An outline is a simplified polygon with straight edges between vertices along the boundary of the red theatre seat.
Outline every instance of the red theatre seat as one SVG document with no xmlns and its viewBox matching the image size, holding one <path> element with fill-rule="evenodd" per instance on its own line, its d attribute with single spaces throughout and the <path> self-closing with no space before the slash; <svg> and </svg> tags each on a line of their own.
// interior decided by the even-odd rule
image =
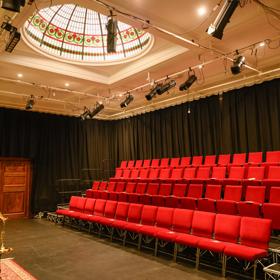
<svg viewBox="0 0 280 280">
<path fill-rule="evenodd" d="M 280 165 L 280 151 L 270 151 L 266 152 L 266 161 L 261 164 L 271 166 L 273 165 L 275 166 Z"/>
<path fill-rule="evenodd" d="M 197 168 L 195 167 L 188 167 L 186 168 L 185 168 L 183 173 L 182 180 L 184 182 L 188 183 L 193 179 L 196 177 L 196 172 Z"/>
<path fill-rule="evenodd" d="M 138 177 L 139 179 L 139 174 L 140 170 L 135 168 L 136 169 L 132 169 L 131 171 L 130 178 L 127 180 L 132 181 L 137 181 Z"/>
<path fill-rule="evenodd" d="M 186 193 L 187 193 L 188 185 L 186 184 L 174 184 L 173 189 L 172 195 L 168 197 L 166 197 L 165 201 L 165 205 L 168 207 L 172 207 L 176 208 L 180 206 L 180 198 L 185 197 Z"/>
<path fill-rule="evenodd" d="M 159 167 L 160 159 L 152 159 L 150 167 L 153 168 L 158 168 Z"/>
<path fill-rule="evenodd" d="M 234 154 L 233 156 L 232 163 L 229 165 L 234 166 L 243 166 L 246 162 L 246 158 L 247 154 L 245 153 L 240 153 L 238 154 Z"/>
<path fill-rule="evenodd" d="M 123 169 L 117 168 L 116 171 L 115 176 L 111 178 L 110 177 L 110 181 L 117 181 L 121 180 L 121 179 L 123 175 Z"/>
<path fill-rule="evenodd" d="M 250 152 L 248 155 L 248 159 L 247 164 L 250 165 L 260 165 L 262 163 L 263 153 L 261 152 Z"/>
<path fill-rule="evenodd" d="M 206 187 L 205 198 L 202 198 L 198 199 L 198 210 L 203 211 L 212 212 L 216 212 L 216 200 L 220 200 L 221 198 L 222 185 L 207 185 Z"/>
<path fill-rule="evenodd" d="M 136 183 L 134 182 L 127 182 L 127 184 L 125 188 L 125 192 L 123 192 L 118 195 L 118 201 L 127 202 L 128 200 L 128 196 L 130 193 L 134 193 L 136 188 Z"/>
<path fill-rule="evenodd" d="M 142 167 L 143 161 L 144 160 L 136 160 L 135 165 L 135 169 L 140 169 Z"/>
<path fill-rule="evenodd" d="M 269 203 L 264 203 L 263 208 L 263 210 L 264 218 L 271 219 L 272 221 L 272 228 L 275 230 L 280 230 L 280 188 L 278 187 L 271 187 L 270 192 Z"/>
<path fill-rule="evenodd" d="M 151 160 L 149 159 L 145 159 L 143 162 L 142 168 L 149 168 L 150 166 L 150 164 Z"/>
<path fill-rule="evenodd" d="M 184 169 L 182 168 L 176 168 L 172 169 L 170 178 L 166 181 L 169 182 L 177 182 L 182 180 L 182 177 Z"/>
<path fill-rule="evenodd" d="M 248 186 L 246 190 L 246 192 L 245 201 L 240 201 L 238 204 L 238 209 L 240 216 L 259 217 L 261 217 L 261 207 L 264 202 L 265 198 L 265 194 L 266 188 L 262 186 Z"/>
<path fill-rule="evenodd" d="M 199 167 L 198 168 L 198 169 L 196 173 L 196 177 L 193 179 L 191 179 L 191 183 L 203 183 L 209 179 L 210 177 L 211 167 L 207 167 L 201 166 Z"/>
<path fill-rule="evenodd" d="M 191 158 L 192 157 L 182 157 L 180 163 L 180 167 L 186 167 L 190 166 Z"/>
<path fill-rule="evenodd" d="M 135 190 L 135 193 L 131 193 L 127 194 L 128 196 L 128 201 L 132 203 L 138 203 L 141 196 L 146 193 L 147 185 L 147 183 L 138 183 Z"/>
<path fill-rule="evenodd" d="M 171 169 L 169 168 L 163 168 L 165 169 L 160 169 L 159 175 L 158 178 L 160 181 L 168 181 L 169 177 L 170 179 Z"/>
<path fill-rule="evenodd" d="M 149 183 L 147 188 L 146 193 L 140 196 L 140 203 L 145 204 L 151 204 L 152 202 L 152 196 L 157 195 L 159 191 L 159 183 Z"/>
<path fill-rule="evenodd" d="M 168 168 L 169 166 L 169 158 L 162 158 L 160 161 L 160 166 L 158 167 L 163 168 Z"/>
<path fill-rule="evenodd" d="M 205 157 L 204 164 L 202 165 L 207 166 L 215 166 L 216 164 L 216 155 L 206 155 Z"/>
<path fill-rule="evenodd" d="M 249 166 L 247 172 L 247 178 L 245 179 L 243 179 L 243 184 L 246 185 L 261 185 L 264 178 L 265 171 L 265 167 L 253 166 Z"/>
<path fill-rule="evenodd" d="M 127 161 L 123 160 L 123 162 L 122 160 L 119 168 L 124 169 L 127 167 Z"/>
<path fill-rule="evenodd" d="M 187 197 L 184 197 L 180 199 L 180 205 L 182 208 L 191 209 L 195 210 L 197 206 L 197 200 L 198 198 L 202 198 L 203 190 L 203 185 L 201 184 L 190 184 L 188 190 Z"/>
<path fill-rule="evenodd" d="M 238 202 L 241 200 L 242 194 L 242 186 L 235 185 L 237 186 L 225 186 L 224 199 L 222 200 L 217 200 L 216 203 L 216 209 L 218 213 L 234 215 L 236 215 L 238 214 L 237 203 Z"/>
<path fill-rule="evenodd" d="M 148 169 L 140 169 L 139 176 L 136 181 L 141 182 L 141 181 L 143 182 L 148 179 L 150 170 Z"/>
<path fill-rule="evenodd" d="M 127 166 L 128 169 L 134 168 L 134 160 L 129 160 Z"/>
<path fill-rule="evenodd" d="M 198 166 L 202 165 L 203 157 L 204 156 L 193 156 L 192 159 L 192 164 L 190 165 L 194 166 Z"/>
<path fill-rule="evenodd" d="M 268 170 L 268 174 L 267 179 L 265 179 L 263 180 L 263 184 L 269 186 L 273 185 L 274 186 L 280 186 L 280 166 L 269 166 Z"/>
<path fill-rule="evenodd" d="M 244 178 L 245 174 L 245 167 L 240 167 L 232 166 L 231 168 L 230 166 L 229 175 L 227 179 L 226 177 L 223 181 L 223 185 L 232 185 L 237 184 L 237 185 L 241 184 Z"/>
<path fill-rule="evenodd" d="M 165 206 L 165 199 L 170 196 L 172 189 L 172 185 L 169 183 L 162 183 L 164 184 L 160 184 L 158 195 L 156 195 L 152 196 L 152 205 L 163 206 Z"/>
<path fill-rule="evenodd" d="M 170 168 L 175 168 L 179 167 L 180 162 L 180 158 L 171 158 L 170 164 Z"/>
<path fill-rule="evenodd" d="M 226 173 L 226 167 L 222 166 L 219 166 L 215 167 L 215 165 L 212 169 L 212 173 L 211 178 L 210 178 L 206 181 L 210 184 L 222 184 L 224 179 L 225 179 Z"/>
<path fill-rule="evenodd" d="M 115 191 L 116 183 L 117 182 L 111 182 L 113 181 L 109 182 L 107 187 L 106 191 L 101 192 L 99 196 L 100 196 L 101 199 L 105 199 L 107 200 L 109 196 L 109 192 L 110 193 Z"/>
<path fill-rule="evenodd" d="M 118 195 L 123 192 L 124 192 L 126 183 L 124 182 L 117 182 L 115 189 L 115 191 L 113 191 L 109 192 L 109 196 L 108 199 L 113 200 L 118 200 Z"/>
<path fill-rule="evenodd" d="M 221 166 L 228 166 L 230 163 L 231 155 L 229 154 L 220 154 L 218 158 L 218 165 Z"/>
</svg>

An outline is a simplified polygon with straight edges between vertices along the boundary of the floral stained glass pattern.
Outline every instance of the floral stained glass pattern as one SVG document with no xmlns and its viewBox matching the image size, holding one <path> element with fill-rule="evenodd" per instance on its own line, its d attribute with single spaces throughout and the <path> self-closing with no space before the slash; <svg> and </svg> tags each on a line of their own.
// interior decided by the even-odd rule
<svg viewBox="0 0 280 280">
<path fill-rule="evenodd" d="M 31 44 L 46 53 L 66 60 L 80 62 L 104 63 L 108 62 L 122 62 L 138 56 L 146 52 L 151 47 L 153 40 L 152 36 L 147 32 L 118 21 L 117 47 L 115 53 L 107 53 L 107 33 L 106 26 L 108 17 L 91 10 L 72 4 L 66 4 L 49 7 L 38 11 L 26 21 L 24 28 L 25 36 Z"/>
</svg>

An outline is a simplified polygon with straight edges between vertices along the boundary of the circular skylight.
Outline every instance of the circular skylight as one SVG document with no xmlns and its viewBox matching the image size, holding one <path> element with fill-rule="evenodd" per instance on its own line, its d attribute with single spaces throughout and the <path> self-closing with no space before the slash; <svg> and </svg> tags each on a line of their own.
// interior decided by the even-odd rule
<svg viewBox="0 0 280 280">
<path fill-rule="evenodd" d="M 52 6 L 35 12 L 26 22 L 24 26 L 24 36 L 31 44 L 35 49 L 53 57 L 75 63 L 86 63 L 96 65 L 121 63 L 125 61 L 130 61 L 144 55 L 151 47 L 153 43 L 153 38 L 149 33 L 118 21 L 117 36 L 117 44 L 115 53 L 107 53 L 107 32 L 106 25 L 108 21 L 108 17 L 91 10 L 72 4 Z"/>
</svg>

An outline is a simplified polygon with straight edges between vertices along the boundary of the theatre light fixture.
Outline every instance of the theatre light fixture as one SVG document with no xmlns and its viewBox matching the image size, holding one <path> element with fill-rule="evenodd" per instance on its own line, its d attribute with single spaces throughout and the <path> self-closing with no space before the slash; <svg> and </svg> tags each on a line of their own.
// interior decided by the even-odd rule
<svg viewBox="0 0 280 280">
<path fill-rule="evenodd" d="M 213 24 L 211 24 L 207 30 L 207 33 L 218 39 L 222 39 L 223 35 L 223 32 L 225 27 L 230 20 L 231 17 L 238 5 L 240 0 L 224 0 L 224 4 L 221 9 L 218 15 Z"/>
<path fill-rule="evenodd" d="M 182 91 L 188 90 L 197 79 L 197 78 L 194 71 L 190 69 L 188 73 L 188 78 L 185 82 L 180 85 L 179 90 Z"/>
<path fill-rule="evenodd" d="M 157 89 L 157 94 L 161 95 L 162 94 L 168 91 L 172 88 L 176 86 L 176 82 L 175 80 L 171 80 L 169 81 L 168 81 L 159 87 L 159 89 Z"/>
<path fill-rule="evenodd" d="M 239 55 L 234 59 L 233 64 L 231 67 L 231 70 L 232 74 L 236 75 L 240 73 L 242 69 L 244 64 L 245 64 L 245 57 L 241 55 Z"/>
<path fill-rule="evenodd" d="M 90 118 L 92 118 L 98 114 L 98 113 L 104 109 L 104 105 L 101 103 L 97 102 L 96 105 L 96 106 L 89 114 Z"/>
<path fill-rule="evenodd" d="M 30 96 L 27 101 L 25 108 L 26 110 L 30 110 L 34 108 L 33 107 L 35 103 L 35 99 L 34 95 L 30 95 Z"/>
<path fill-rule="evenodd" d="M 84 111 L 80 116 L 81 119 L 84 120 L 89 119 L 90 118 L 89 113 L 90 115 L 90 110 L 86 107 L 84 107 Z"/>
<path fill-rule="evenodd" d="M 118 25 L 117 20 L 114 19 L 114 16 L 112 11 L 110 11 L 110 15 L 106 26 L 107 32 L 107 52 L 110 53 L 115 53 L 116 51 L 117 37 L 117 33 Z"/>
<path fill-rule="evenodd" d="M 25 0 L 2 0 L 2 6 L 0 6 L 4 9 L 14 12 L 20 12 L 20 7 L 25 5 Z"/>
<path fill-rule="evenodd" d="M 1 29 L 4 30 L 8 31 L 10 34 L 9 39 L 6 45 L 5 50 L 6 51 L 11 53 L 14 49 L 17 44 L 20 40 L 21 36 L 22 35 L 18 32 L 16 27 L 12 26 L 12 24 L 8 22 L 3 22 L 1 25 Z"/>
<path fill-rule="evenodd" d="M 134 96 L 129 93 L 128 93 L 124 101 L 122 103 L 121 101 L 120 107 L 123 108 L 127 107 L 134 99 Z"/>
</svg>

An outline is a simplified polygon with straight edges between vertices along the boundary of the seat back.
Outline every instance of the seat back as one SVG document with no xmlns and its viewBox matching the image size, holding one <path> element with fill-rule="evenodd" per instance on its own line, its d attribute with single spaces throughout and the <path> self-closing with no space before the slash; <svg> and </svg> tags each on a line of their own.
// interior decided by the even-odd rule
<svg viewBox="0 0 280 280">
<path fill-rule="evenodd" d="M 237 166 L 234 166 L 230 167 L 229 175 L 228 178 L 233 179 L 243 179 L 245 174 L 245 169 L 246 168 Z"/>
<path fill-rule="evenodd" d="M 160 166 L 159 165 L 160 159 L 152 159 L 151 166 L 152 168 L 156 168 Z"/>
<path fill-rule="evenodd" d="M 269 166 L 268 173 L 268 177 L 266 178 L 271 179 L 280 179 L 280 166 Z"/>
<path fill-rule="evenodd" d="M 244 165 L 246 161 L 246 153 L 241 153 L 237 154 L 234 154 L 233 157 L 232 164 L 235 165 Z"/>
<path fill-rule="evenodd" d="M 241 217 L 232 215 L 221 214 L 217 214 L 216 216 L 214 232 L 215 238 L 216 240 L 225 241 L 223 242 L 237 243 L 239 237 L 240 231 Z"/>
<path fill-rule="evenodd" d="M 125 188 L 125 182 L 117 182 L 115 190 L 115 192 L 124 192 Z"/>
<path fill-rule="evenodd" d="M 176 179 L 181 179 L 183 174 L 183 170 L 185 169 L 182 168 L 174 168 L 173 170 L 172 168 L 171 177 L 169 178 Z"/>
<path fill-rule="evenodd" d="M 169 160 L 171 159 L 167 158 L 162 158 L 160 161 L 160 167 L 163 168 L 169 167 Z"/>
<path fill-rule="evenodd" d="M 269 163 L 280 163 L 280 151 L 270 151 L 266 152 L 266 162 Z"/>
<path fill-rule="evenodd" d="M 159 179 L 163 180 L 166 179 L 170 178 L 171 170 L 170 168 L 163 168 L 165 169 L 161 169 L 159 175 Z"/>
<path fill-rule="evenodd" d="M 184 197 L 186 195 L 187 191 L 187 189 L 188 185 L 186 184 L 174 184 L 173 189 L 172 195 L 178 197 Z"/>
<path fill-rule="evenodd" d="M 92 190 L 98 190 L 100 183 L 100 181 L 94 181 L 92 184 Z"/>
<path fill-rule="evenodd" d="M 145 159 L 143 162 L 143 163 L 142 167 L 145 168 L 149 168 L 150 166 L 150 164 L 151 160 L 149 159 Z"/>
<path fill-rule="evenodd" d="M 123 160 L 122 162 L 121 160 L 120 168 L 125 169 L 127 166 L 127 161 Z"/>
<path fill-rule="evenodd" d="M 247 179 L 262 180 L 264 179 L 265 169 L 265 167 L 251 166 L 249 166 L 248 169 L 247 175 Z"/>
<path fill-rule="evenodd" d="M 157 213 L 158 207 L 149 205 L 144 205 L 143 207 L 141 219 L 141 223 L 145 225 L 154 225 Z"/>
<path fill-rule="evenodd" d="M 103 216 L 104 211 L 106 203 L 106 200 L 100 199 L 96 199 L 94 210 L 94 215 L 99 216 Z"/>
<path fill-rule="evenodd" d="M 129 205 L 129 203 L 123 202 L 118 202 L 117 205 L 115 217 L 115 219 L 122 220 L 126 220 L 127 218 L 128 211 Z"/>
<path fill-rule="evenodd" d="M 108 185 L 107 190 L 108 192 L 112 192 L 115 191 L 116 183 L 117 182 L 109 182 Z"/>
<path fill-rule="evenodd" d="M 147 183 L 138 183 L 136 187 L 135 193 L 142 194 L 146 193 L 147 185 Z"/>
<path fill-rule="evenodd" d="M 114 178 L 121 178 L 123 175 L 123 171 L 125 170 L 118 168 L 117 167 Z"/>
<path fill-rule="evenodd" d="M 117 205 L 117 201 L 108 200 L 106 203 L 104 211 L 104 216 L 108 218 L 114 218 L 115 216 L 116 209 Z"/>
<path fill-rule="evenodd" d="M 95 202 L 97 200 L 92 198 L 87 198 L 84 208 L 84 213 L 87 214 L 93 214 Z"/>
<path fill-rule="evenodd" d="M 206 187 L 205 198 L 219 200 L 217 199 L 221 199 L 221 195 L 222 187 L 221 185 L 207 185 Z"/>
<path fill-rule="evenodd" d="M 261 152 L 250 152 L 248 155 L 248 161 L 246 162 L 251 163 L 258 164 L 262 163 L 263 153 Z"/>
<path fill-rule="evenodd" d="M 133 168 L 134 166 L 134 160 L 129 160 L 127 166 L 127 168 Z"/>
<path fill-rule="evenodd" d="M 207 155 L 205 156 L 204 165 L 215 165 L 216 161 L 216 155 Z"/>
<path fill-rule="evenodd" d="M 157 168 L 155 169 L 150 169 L 149 177 L 147 178 L 152 179 L 158 179 L 159 173 L 159 169 Z"/>
<path fill-rule="evenodd" d="M 242 217 L 241 219 L 240 236 L 240 244 L 247 246 L 263 249 L 268 249 L 268 244 L 270 239 L 271 231 L 271 220 L 265 219 L 256 218 L 248 217 Z"/>
<path fill-rule="evenodd" d="M 129 222 L 136 223 L 140 223 L 142 213 L 143 205 L 141 204 L 131 203 L 129 206 L 127 217 L 127 221 Z"/>
<path fill-rule="evenodd" d="M 136 160 L 135 164 L 135 168 L 138 169 L 142 167 L 143 161 L 144 160 Z"/>
<path fill-rule="evenodd" d="M 126 179 L 130 178 L 130 176 L 131 170 L 129 169 L 125 169 L 123 172 L 122 178 Z"/>
<path fill-rule="evenodd" d="M 218 165 L 228 165 L 230 162 L 231 155 L 229 154 L 220 154 L 218 158 Z"/>
<path fill-rule="evenodd" d="M 159 227 L 171 229 L 172 227 L 172 222 L 173 218 L 174 208 L 160 207 L 158 207 L 158 209 L 156 219 L 156 226 Z"/>
<path fill-rule="evenodd" d="M 199 236 L 208 238 L 212 238 L 212 234 L 214 229 L 215 219 L 216 214 L 214 213 L 199 211 L 194 211 L 194 213 L 192 223 L 192 234 Z"/>
<path fill-rule="evenodd" d="M 189 187 L 187 196 L 190 197 L 197 198 L 201 198 L 203 193 L 203 184 L 190 184 Z"/>
<path fill-rule="evenodd" d="M 263 186 L 247 186 L 246 191 L 245 200 L 247 201 L 251 201 L 261 203 L 261 204 L 264 203 L 265 197 L 266 188 Z"/>
<path fill-rule="evenodd" d="M 75 196 L 71 196 L 69 204 L 69 210 L 76 211 L 78 211 L 79 198 L 81 197 Z"/>
<path fill-rule="evenodd" d="M 190 233 L 191 229 L 193 216 L 194 212 L 193 210 L 175 208 L 173 218 L 173 223 L 172 221 L 173 226 L 173 230 L 176 232 L 186 233 Z"/>
<path fill-rule="evenodd" d="M 191 179 L 195 178 L 196 172 L 196 167 L 187 167 L 189 168 L 185 168 L 184 171 L 183 175 L 183 179 Z"/>
<path fill-rule="evenodd" d="M 139 171 L 140 173 L 139 169 L 133 169 L 131 170 L 130 179 L 137 179 L 139 175 Z"/>
<path fill-rule="evenodd" d="M 211 178 L 220 179 L 224 179 L 226 175 L 226 167 L 222 166 L 217 166 L 219 167 L 213 167 L 212 172 Z"/>
<path fill-rule="evenodd" d="M 186 167 L 190 165 L 191 157 L 182 157 L 180 163 L 180 167 Z"/>
<path fill-rule="evenodd" d="M 169 166 L 173 168 L 176 167 L 178 167 L 180 162 L 180 158 L 171 158 L 170 165 Z"/>
<path fill-rule="evenodd" d="M 149 175 L 150 170 L 148 169 L 141 169 L 139 174 L 139 178 L 143 179 L 147 179 Z"/>
<path fill-rule="evenodd" d="M 202 165 L 203 157 L 204 156 L 193 156 L 192 159 L 192 165 L 194 166 L 198 166 Z"/>
<path fill-rule="evenodd" d="M 211 167 L 199 167 L 196 173 L 196 178 L 203 179 L 208 179 L 210 176 Z"/>
<path fill-rule="evenodd" d="M 171 187 L 173 186 L 169 183 L 165 183 L 160 185 L 158 195 L 166 196 L 170 196 L 171 192 Z"/>
<path fill-rule="evenodd" d="M 270 189 L 269 202 L 272 203 L 280 203 L 280 188 L 278 187 L 271 187 Z"/>
<path fill-rule="evenodd" d="M 225 185 L 224 200 L 230 200 L 238 202 L 241 200 L 242 194 L 242 186 L 238 185 L 230 186 L 232 185 L 227 185 L 226 187 Z"/>
<path fill-rule="evenodd" d="M 105 191 L 107 189 L 108 183 L 107 181 L 102 181 L 99 186 L 99 190 L 101 191 Z"/>
<path fill-rule="evenodd" d="M 146 194 L 153 195 L 157 195 L 159 191 L 159 183 L 149 183 L 146 191 Z"/>
<path fill-rule="evenodd" d="M 128 182 L 125 189 L 126 193 L 134 193 L 136 188 L 136 183 L 132 182 Z"/>
<path fill-rule="evenodd" d="M 83 197 L 78 197 L 76 204 L 76 208 L 77 207 L 75 211 L 84 212 L 84 210 L 85 204 L 87 199 Z"/>
</svg>

